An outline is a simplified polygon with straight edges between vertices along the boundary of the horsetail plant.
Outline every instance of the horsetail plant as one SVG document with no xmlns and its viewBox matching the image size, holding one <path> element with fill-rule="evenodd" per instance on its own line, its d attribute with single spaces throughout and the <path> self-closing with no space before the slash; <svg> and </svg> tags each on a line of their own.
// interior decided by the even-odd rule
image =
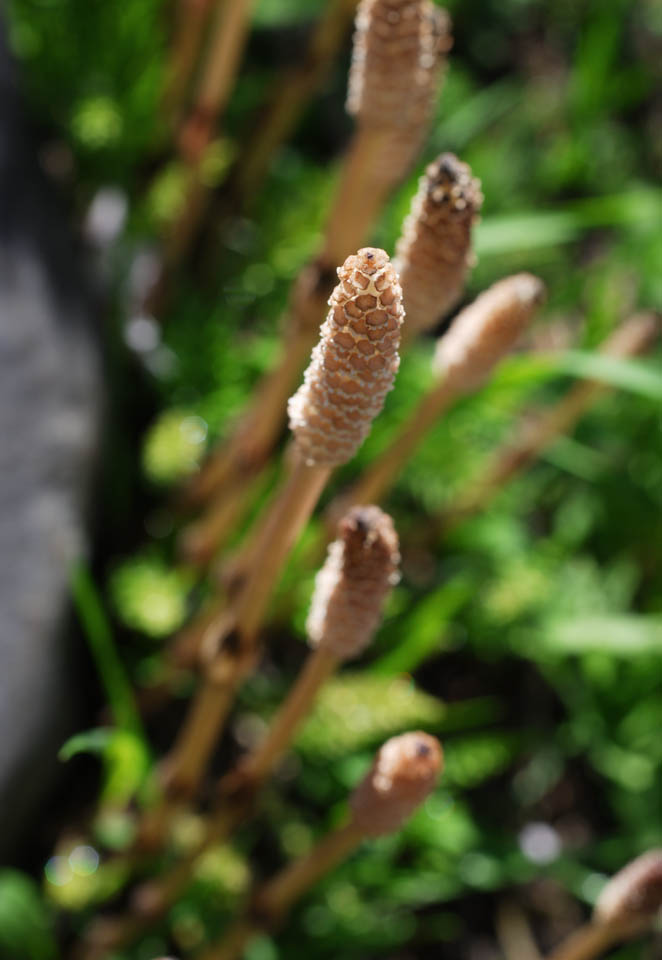
<svg viewBox="0 0 662 960">
<path fill-rule="evenodd" d="M 116 947 L 124 945 L 147 930 L 181 893 L 191 879 L 199 856 L 213 845 L 222 841 L 251 816 L 258 793 L 290 745 L 299 726 L 309 712 L 321 686 L 342 663 L 360 656 L 371 641 L 380 623 L 385 602 L 398 577 L 399 559 L 398 539 L 391 518 L 374 505 L 352 509 L 339 525 L 338 538 L 330 545 L 327 560 L 317 575 L 307 623 L 308 640 L 312 650 L 272 721 L 265 739 L 222 778 L 218 788 L 218 802 L 207 820 L 203 837 L 186 858 L 158 877 L 138 888 L 133 898 L 133 908 L 128 915 L 116 918 L 113 926 L 106 921 L 101 929 L 107 947 L 111 943 Z M 89 940 L 94 941 L 93 929 Z"/>
<path fill-rule="evenodd" d="M 289 474 L 259 524 L 255 543 L 260 562 L 253 566 L 231 608 L 209 625 L 203 646 L 204 678 L 167 763 L 171 795 L 189 795 L 195 791 L 240 682 L 254 664 L 258 633 L 271 592 L 291 549 L 312 512 L 333 468 L 347 462 L 361 445 L 392 386 L 399 364 L 398 348 L 403 317 L 402 292 L 393 267 L 384 250 L 365 248 L 348 258 L 338 272 L 339 281 L 329 301 L 331 307 L 301 387 L 290 401 L 289 410 L 293 439 L 293 463 Z"/>
<path fill-rule="evenodd" d="M 347 156 L 336 204 L 331 215 L 321 258 L 324 263 L 338 259 L 357 231 L 373 223 L 388 193 L 405 176 L 421 148 L 436 95 L 441 70 L 452 43 L 449 14 L 427 0 L 362 0 L 358 10 L 347 101 L 347 113 L 356 117 L 357 130 Z"/>
<path fill-rule="evenodd" d="M 329 833 L 305 857 L 291 863 L 272 879 L 256 890 L 244 915 L 238 919 L 223 939 L 201 954 L 200 960 L 236 960 L 253 937 L 278 925 L 296 901 L 324 876 L 354 852 L 364 840 L 396 832 L 424 801 L 435 787 L 443 766 L 442 748 L 437 739 L 419 730 L 391 738 L 379 750 L 370 770 L 354 791 L 350 799 L 350 816 L 344 825 Z"/>
<path fill-rule="evenodd" d="M 467 274 L 474 262 L 472 247 L 472 230 L 478 218 L 483 199 L 479 180 L 473 177 L 469 166 L 450 153 L 444 153 L 428 166 L 419 181 L 419 188 L 412 202 L 411 211 L 403 225 L 402 234 L 397 244 L 394 264 L 399 274 L 404 296 L 407 318 L 406 337 L 410 338 L 431 328 L 456 305 L 462 294 Z"/>
<path fill-rule="evenodd" d="M 332 518 L 341 514 L 352 504 L 380 501 L 429 430 L 442 414 L 463 395 L 479 388 L 488 378 L 495 367 L 514 345 L 533 317 L 544 296 L 544 284 L 531 274 L 523 273 L 510 276 L 494 284 L 458 315 L 448 331 L 437 343 L 434 360 L 437 381 L 423 397 L 413 414 L 403 425 L 392 443 L 349 491 L 340 495 L 330 506 L 328 515 Z"/>
<path fill-rule="evenodd" d="M 241 776 L 249 782 L 260 782 L 271 772 L 289 744 L 297 727 L 308 712 L 321 685 L 343 662 L 358 657 L 370 643 L 381 620 L 384 603 L 397 578 L 399 558 L 397 537 L 390 517 L 373 505 L 352 509 L 339 525 L 339 536 L 330 546 L 327 559 L 317 576 L 307 624 L 307 633 L 312 650 L 294 685 L 270 726 L 268 735 L 260 747 L 241 764 Z"/>
<path fill-rule="evenodd" d="M 219 496 L 234 484 L 244 485 L 247 477 L 259 471 L 270 454 L 280 432 L 286 400 L 315 341 L 336 265 L 365 240 L 391 190 L 404 177 L 425 135 L 446 54 L 451 45 L 449 18 L 429 0 L 362 0 L 357 16 L 352 68 L 350 74 L 348 109 L 356 118 L 356 128 L 343 163 L 339 186 L 329 215 L 319 256 L 302 271 L 292 293 L 285 341 L 279 362 L 258 388 L 256 398 L 229 441 L 216 451 L 189 484 L 184 498 L 192 503 L 203 503 L 211 496 Z"/>
<path fill-rule="evenodd" d="M 595 960 L 616 944 L 632 939 L 648 931 L 662 910 L 662 849 L 654 849 L 638 857 L 611 878 L 602 891 L 596 904 L 592 920 L 574 933 L 549 956 L 549 960 Z"/>
<path fill-rule="evenodd" d="M 407 316 L 404 336 L 408 339 L 429 329 L 453 307 L 462 294 L 467 274 L 473 263 L 472 234 L 483 200 L 479 181 L 473 177 L 469 167 L 452 154 L 445 153 L 429 165 L 419 182 L 419 188 L 397 244 L 394 265 L 400 277 Z M 250 485 L 237 486 L 225 487 L 202 516 L 186 528 L 181 540 L 184 556 L 193 563 L 204 567 L 235 525 L 238 512 L 251 496 Z M 190 631 L 185 630 L 178 651 L 189 651 Z M 262 435 L 259 431 L 250 441 L 260 446 Z M 309 293 L 303 293 L 303 299 L 308 302 Z"/>
<path fill-rule="evenodd" d="M 512 347 L 533 317 L 544 295 L 544 288 L 541 281 L 529 274 L 518 274 L 501 280 L 482 294 L 456 318 L 449 331 L 438 340 L 434 362 L 438 382 L 423 398 L 411 418 L 405 422 L 392 444 L 372 465 L 349 492 L 341 493 L 330 505 L 326 513 L 333 526 L 352 504 L 379 501 L 385 493 L 436 420 L 465 393 L 474 391 L 488 378 L 494 368 Z M 232 580 L 240 583 L 257 556 L 257 543 L 249 539 L 232 567 Z"/>
</svg>

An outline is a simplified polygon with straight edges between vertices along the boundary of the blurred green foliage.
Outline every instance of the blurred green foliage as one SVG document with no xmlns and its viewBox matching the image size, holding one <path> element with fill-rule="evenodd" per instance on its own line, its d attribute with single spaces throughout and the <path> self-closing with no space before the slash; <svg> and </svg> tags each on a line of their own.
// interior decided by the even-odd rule
<svg viewBox="0 0 662 960">
<path fill-rule="evenodd" d="M 212 851 L 187 896 L 175 907 L 161 931 L 124 956 L 142 960 L 167 952 L 168 935 L 180 951 L 194 949 L 226 920 L 247 880 L 247 860 L 258 839 L 261 873 L 308 849 L 316 835 L 342 816 L 347 795 L 383 737 L 418 724 L 443 735 L 447 772 L 437 792 L 401 834 L 368 845 L 307 897 L 277 940 L 264 937 L 250 947 L 249 960 L 390 956 L 409 943 L 407 956 L 467 957 L 475 938 L 493 939 L 493 916 L 502 893 L 517 890 L 546 937 L 540 897 L 567 911 L 569 895 L 589 906 L 607 876 L 644 848 L 662 843 L 660 764 L 662 645 L 662 438 L 660 354 L 632 362 L 606 361 L 590 352 L 632 310 L 662 306 L 662 200 L 654 178 L 662 153 L 655 85 L 662 20 L 656 0 L 459 0 L 450 4 L 457 38 L 436 119 L 419 168 L 392 198 L 372 239 L 392 250 L 424 160 L 447 148 L 459 153 L 482 180 L 486 200 L 468 297 L 509 271 L 538 271 L 550 288 L 547 309 L 529 341 L 535 352 L 514 356 L 481 392 L 462 401 L 434 430 L 402 475 L 388 502 L 402 539 L 403 575 L 376 643 L 361 668 L 338 676 L 325 690 L 277 784 L 268 790 L 259 822 L 240 836 L 236 850 Z M 340 150 L 351 126 L 342 113 L 348 47 L 293 137 L 275 154 L 268 181 L 249 209 L 214 225 L 203 263 L 183 273 L 161 331 L 170 362 L 146 364 L 142 372 L 159 408 L 141 443 L 147 488 L 174 483 L 195 467 L 207 446 L 228 433 L 260 376 L 272 364 L 290 284 L 315 248 L 337 177 Z M 79 205 L 107 182 L 121 186 L 131 196 L 131 216 L 117 256 L 120 286 L 130 257 L 172 213 L 181 194 L 181 169 L 169 163 L 154 168 L 169 139 L 160 111 L 170 14 L 160 0 L 127 0 L 119 7 L 97 0 L 9 0 L 10 32 L 34 118 L 70 155 Z M 122 653 L 138 681 L 153 669 L 155 639 L 178 627 L 188 608 L 194 579 L 172 563 L 173 514 L 163 498 L 148 529 L 153 541 L 119 566 L 114 555 L 106 563 Z M 570 437 L 561 438 L 533 467 L 502 491 L 488 510 L 444 537 L 437 520 L 527 408 L 553 402 L 580 375 L 592 375 L 617 388 L 593 406 Z M 290 48 L 322 3 L 260 0 L 254 31 L 214 159 L 213 177 L 221 180 Z M 314 524 L 292 560 L 278 592 L 271 659 L 243 692 L 235 727 L 237 736 L 260 727 L 278 702 L 301 660 L 303 627 L 314 571 L 306 560 L 317 529 Z M 0 943 L 33 960 L 55 956 L 47 915 L 28 879 L 6 872 L 0 885 Z M 431 380 L 429 341 L 414 346 L 404 358 L 396 388 L 357 459 L 335 478 L 328 497 L 383 449 Z M 100 669 L 121 726 L 130 730 L 135 718 L 96 597 L 83 579 L 79 598 L 101 653 Z M 535 855 L 522 839 L 532 823 L 552 830 L 553 846 Z M 109 822 L 97 841 L 111 846 L 124 827 Z M 635 945 L 618 951 L 621 960 L 644 956 Z M 555 336 L 566 351 L 541 354 Z M 137 771 L 145 758 L 123 751 Z M 126 359 L 111 374 L 126 377 Z"/>
<path fill-rule="evenodd" d="M 58 950 L 53 922 L 49 910 L 44 904 L 37 884 L 19 871 L 4 869 L 0 873 L 0 955 L 21 960 L 54 960 L 58 955 Z"/>
</svg>

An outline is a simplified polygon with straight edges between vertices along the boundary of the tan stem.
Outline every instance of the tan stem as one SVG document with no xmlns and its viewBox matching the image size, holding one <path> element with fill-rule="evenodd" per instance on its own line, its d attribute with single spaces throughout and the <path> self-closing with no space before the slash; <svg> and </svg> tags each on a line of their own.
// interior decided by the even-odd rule
<svg viewBox="0 0 662 960">
<path fill-rule="evenodd" d="M 192 243 L 207 205 L 209 188 L 201 178 L 201 164 L 230 94 L 249 27 L 249 17 L 253 0 L 226 0 L 221 5 L 213 25 L 205 62 L 194 97 L 193 105 L 178 137 L 179 152 L 187 165 L 188 180 L 179 213 L 169 227 L 163 253 L 163 270 L 147 305 L 157 313 L 165 301 L 168 273 L 186 254 Z"/>
<path fill-rule="evenodd" d="M 412 415 L 403 425 L 393 441 L 381 456 L 377 458 L 371 467 L 366 470 L 349 492 L 339 496 L 343 506 L 331 504 L 329 514 L 335 517 L 349 507 L 356 504 L 379 503 L 420 444 L 428 431 L 457 398 L 457 391 L 452 385 L 442 381 L 425 395 Z"/>
<path fill-rule="evenodd" d="M 507 899 L 499 903 L 496 915 L 496 931 L 499 944 L 505 960 L 541 960 L 541 956 L 534 939 L 525 913 L 516 901 Z"/>
<path fill-rule="evenodd" d="M 199 614 L 177 634 L 167 651 L 167 662 L 177 669 L 186 668 L 193 668 L 199 664 L 200 651 L 204 637 L 211 626 L 217 624 L 228 607 L 223 597 L 215 596 L 210 600 Z M 231 616 L 228 610 L 228 620 Z"/>
<path fill-rule="evenodd" d="M 354 134 L 343 163 L 340 181 L 326 227 L 321 259 L 326 263 L 335 264 L 342 263 L 346 256 L 356 248 L 369 233 L 387 197 L 397 180 L 389 181 L 375 178 L 374 169 L 377 160 L 383 165 L 383 156 L 388 149 L 393 133 L 389 128 L 359 126 Z"/>
<path fill-rule="evenodd" d="M 271 722 L 267 736 L 241 765 L 241 769 L 251 780 L 260 783 L 271 773 L 291 743 L 297 728 L 308 713 L 320 688 L 337 667 L 339 660 L 321 645 L 309 654 L 293 686 L 290 690 L 284 702 Z"/>
<path fill-rule="evenodd" d="M 596 960 L 604 955 L 607 950 L 617 943 L 637 936 L 649 929 L 651 921 L 635 920 L 627 923 L 615 924 L 604 924 L 588 923 L 575 932 L 549 955 L 547 960 Z"/>
<path fill-rule="evenodd" d="M 262 621 L 269 596 L 288 556 L 304 526 L 310 517 L 331 473 L 330 468 L 307 465 L 297 458 L 293 468 L 280 494 L 269 508 L 264 520 L 258 521 L 260 533 L 256 542 L 256 555 L 261 559 L 250 572 L 234 606 L 238 629 L 243 637 L 253 640 Z"/>
<path fill-rule="evenodd" d="M 165 109 L 168 115 L 177 115 L 184 100 L 202 44 L 204 31 L 210 12 L 213 0 L 180 0 L 171 57 L 168 72 L 168 79 L 164 96 Z"/>
<path fill-rule="evenodd" d="M 258 747 L 243 760 L 234 771 L 224 777 L 220 784 L 221 806 L 207 821 L 203 837 L 181 861 L 158 878 L 138 888 L 134 896 L 132 909 L 126 915 L 116 918 L 114 926 L 114 947 L 124 946 L 149 930 L 175 901 L 191 880 L 199 857 L 212 845 L 226 840 L 232 831 L 251 816 L 256 797 L 261 787 L 289 746 L 298 727 L 307 714 L 321 686 L 337 667 L 339 660 L 322 647 L 318 647 L 308 657 L 295 683 L 271 724 L 267 736 Z M 153 829 L 163 829 L 169 810 L 168 806 L 159 808 L 159 822 L 152 821 Z M 106 923 L 106 938 L 110 934 Z"/>
<path fill-rule="evenodd" d="M 193 114 L 203 118 L 209 118 L 209 122 L 213 125 L 223 111 L 229 98 L 238 68 L 248 32 L 250 14 L 254 0 L 223 0 L 211 34 L 206 61 L 194 99 Z"/>
<path fill-rule="evenodd" d="M 244 917 L 240 918 L 221 939 L 202 953 L 197 960 L 238 960 L 250 939 L 282 918 L 296 901 L 320 878 L 349 856 L 360 844 L 364 837 L 363 832 L 351 821 L 343 827 L 325 836 L 308 855 L 288 865 L 284 870 L 258 890 L 253 900 L 253 906 Z"/>
<path fill-rule="evenodd" d="M 159 821 L 163 827 L 167 826 L 171 815 L 182 800 L 187 800 L 194 796 L 206 770 L 207 764 L 232 705 L 240 682 L 249 670 L 254 659 L 247 654 L 243 657 L 238 653 L 217 664 L 215 671 L 207 671 L 178 733 L 176 741 L 164 765 L 167 791 L 164 801 L 170 812 L 164 821 L 162 816 Z"/>
<path fill-rule="evenodd" d="M 312 512 L 330 473 L 330 469 L 310 466 L 297 459 L 293 469 L 279 494 L 273 502 L 259 528 L 258 552 L 261 561 L 253 566 L 233 606 L 231 629 L 225 613 L 209 625 L 203 640 L 203 653 L 207 658 L 204 679 L 166 763 L 170 796 L 190 797 L 195 793 L 206 768 L 207 763 L 241 683 L 254 664 L 258 632 L 264 616 L 269 598 L 289 553 Z"/>
<path fill-rule="evenodd" d="M 344 860 L 360 845 L 364 838 L 364 833 L 353 821 L 349 821 L 346 825 L 326 835 L 313 849 L 309 854 L 293 862 L 258 891 L 255 900 L 257 911 L 271 920 L 276 920 L 283 916 L 299 898 L 323 876 Z"/>
<path fill-rule="evenodd" d="M 525 470 L 556 438 L 569 431 L 582 414 L 601 393 L 605 392 L 605 388 L 595 383 L 581 383 L 572 388 L 561 400 L 550 409 L 540 414 L 536 420 L 525 424 L 517 441 L 501 448 L 486 465 L 475 487 L 469 488 L 453 507 L 452 513 L 459 518 L 482 511 L 500 489 L 517 474 Z"/>
<path fill-rule="evenodd" d="M 236 167 L 235 185 L 242 199 L 249 200 L 256 194 L 280 144 L 286 140 L 295 127 L 306 105 L 323 81 L 349 28 L 356 5 L 356 0 L 330 0 L 314 28 L 307 48 L 301 60 L 283 76 L 268 106 L 237 160 Z"/>
</svg>

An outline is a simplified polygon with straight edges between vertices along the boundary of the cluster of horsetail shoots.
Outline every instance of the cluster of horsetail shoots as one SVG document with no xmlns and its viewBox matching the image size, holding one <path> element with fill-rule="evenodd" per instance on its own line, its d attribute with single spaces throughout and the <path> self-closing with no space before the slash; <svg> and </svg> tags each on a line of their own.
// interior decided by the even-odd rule
<svg viewBox="0 0 662 960">
<path fill-rule="evenodd" d="M 192 502 L 203 503 L 210 497 L 223 495 L 233 484 L 243 485 L 247 475 L 259 471 L 273 449 L 280 431 L 284 404 L 315 341 L 336 266 L 365 241 L 391 191 L 405 177 L 425 135 L 438 89 L 438 82 L 451 41 L 448 16 L 428 0 L 363 0 L 357 14 L 347 108 L 356 117 L 356 128 L 343 161 L 338 189 L 328 216 L 321 249 L 314 261 L 304 268 L 294 286 L 287 321 L 287 338 L 278 363 L 257 390 L 256 399 L 227 444 L 216 452 L 189 486 L 185 496 Z"/>
<path fill-rule="evenodd" d="M 271 593 L 289 553 L 312 512 L 333 468 L 348 462 L 363 441 L 393 384 L 399 362 L 398 349 L 403 318 L 402 291 L 389 258 L 381 249 L 365 248 L 348 258 L 338 272 L 339 282 L 331 296 L 329 313 L 302 384 L 289 405 L 294 452 L 292 469 L 259 524 L 255 543 L 260 562 L 253 566 L 231 608 L 208 626 L 203 654 L 205 661 L 203 681 L 168 761 L 168 774 L 173 793 L 190 795 L 197 787 L 242 678 L 253 668 L 259 630 Z"/>
<path fill-rule="evenodd" d="M 380 623 L 386 599 L 397 580 L 400 560 L 398 538 L 391 519 L 376 506 L 354 508 L 340 523 L 337 538 L 330 546 L 327 559 L 317 576 L 307 626 L 309 640 L 312 650 L 284 701 L 270 724 L 268 733 L 262 742 L 238 762 L 237 766 L 222 778 L 218 788 L 219 803 L 209 817 L 201 840 L 184 861 L 154 880 L 138 888 L 133 899 L 133 909 L 128 915 L 117 918 L 113 927 L 106 923 L 102 931 L 107 945 L 111 936 L 114 946 L 124 945 L 146 931 L 183 890 L 192 877 L 198 857 L 213 844 L 225 839 L 251 815 L 259 790 L 291 744 L 298 728 L 309 712 L 322 685 L 341 663 L 358 657 L 370 643 Z"/>
<path fill-rule="evenodd" d="M 429 331 L 459 303 L 473 261 L 472 236 L 483 202 L 481 187 L 468 165 L 446 152 L 425 168 L 392 263 L 385 251 L 364 244 L 391 191 L 409 171 L 428 131 L 452 39 L 449 15 L 430 0 L 361 0 L 357 13 L 346 106 L 355 123 L 318 253 L 302 270 L 293 287 L 280 361 L 259 385 L 253 403 L 224 448 L 213 455 L 183 495 L 190 505 L 213 504 L 183 535 L 182 552 L 203 566 L 236 525 L 254 495 L 287 413 L 291 435 L 282 481 L 247 537 L 235 591 L 226 598 L 215 597 L 178 643 L 200 668 L 200 683 L 174 743 L 161 768 L 161 796 L 138 821 L 138 840 L 125 856 L 128 869 L 145 853 L 163 847 L 175 813 L 194 802 L 239 689 L 258 661 L 260 633 L 274 588 L 334 469 L 350 462 L 367 437 L 397 374 L 405 312 L 408 337 Z M 253 815 L 261 789 L 291 746 L 324 683 L 344 662 L 360 657 L 374 638 L 399 570 L 399 542 L 391 518 L 377 506 L 430 429 L 464 395 L 480 389 L 533 320 L 546 292 L 541 280 L 523 272 L 496 282 L 459 313 L 434 350 L 434 383 L 386 450 L 328 510 L 339 531 L 317 576 L 306 626 L 310 650 L 263 739 L 218 780 L 195 849 L 134 891 L 126 913 L 91 924 L 79 955 L 90 960 L 132 943 L 151 928 L 189 884 L 201 854 L 227 839 Z M 388 739 L 350 798 L 347 821 L 327 834 L 307 854 L 255 888 L 228 933 L 200 955 L 199 960 L 236 960 L 255 936 L 273 930 L 303 894 L 368 839 L 395 833 L 434 790 L 444 763 L 440 743 L 419 730 Z M 180 131 L 178 147 L 189 173 L 188 195 L 168 239 L 163 262 L 171 265 L 184 255 L 204 215 L 208 190 L 201 178 L 202 160 L 228 99 L 249 27 L 250 0 L 188 0 L 180 6 L 191 15 L 173 59 L 167 107 L 176 114 L 191 85 L 193 105 Z M 594 960 L 604 951 L 649 929 L 662 907 L 662 850 L 653 850 L 634 861 L 606 884 L 590 921 L 553 952 L 549 960 Z M 458 515 L 473 511 L 579 417 L 606 385 L 586 380 L 497 455 L 457 507 Z M 355 1 L 334 0 L 312 37 L 310 59 L 292 68 L 275 99 L 270 124 L 256 139 L 273 147 L 290 129 L 306 95 L 328 68 Z M 626 357 L 645 351 L 659 331 L 658 319 L 649 314 L 629 319 L 601 348 L 605 356 Z M 235 179 L 245 194 L 265 170 L 265 153 Z M 208 22 L 210 35 L 196 83 L 190 82 Z M 300 388 L 288 400 L 312 348 Z"/>
</svg>

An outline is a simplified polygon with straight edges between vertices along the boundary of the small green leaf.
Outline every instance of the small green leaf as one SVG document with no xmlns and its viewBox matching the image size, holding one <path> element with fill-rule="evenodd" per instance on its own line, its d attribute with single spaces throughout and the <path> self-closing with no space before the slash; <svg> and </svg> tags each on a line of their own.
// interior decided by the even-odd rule
<svg viewBox="0 0 662 960">
<path fill-rule="evenodd" d="M 88 753 L 99 756 L 103 756 L 115 731 L 111 728 L 96 728 L 91 730 L 76 734 L 69 738 L 59 750 L 58 757 L 61 761 L 66 762 L 80 753 Z"/>
<path fill-rule="evenodd" d="M 118 727 L 131 731 L 138 736 L 144 737 L 141 720 L 135 703 L 131 686 L 115 646 L 113 634 L 95 584 L 86 566 L 81 562 L 74 567 L 71 577 L 71 587 L 74 603 L 102 684 L 103 684 L 114 719 Z"/>
<path fill-rule="evenodd" d="M 58 755 L 61 760 L 66 761 L 81 753 L 88 753 L 102 757 L 104 765 L 105 780 L 101 798 L 102 805 L 122 805 L 128 803 L 144 783 L 149 767 L 149 754 L 145 745 L 141 738 L 128 731 L 112 728 L 98 728 L 72 736 L 61 748 Z"/>
<path fill-rule="evenodd" d="M 629 391 L 656 401 L 662 400 L 662 375 L 641 360 L 612 357 L 599 352 L 568 350 L 556 353 L 522 354 L 507 358 L 499 368 L 492 381 L 485 389 L 496 392 L 505 387 L 540 383 L 560 375 L 572 376 L 579 379 L 596 381 L 610 387 Z"/>
<path fill-rule="evenodd" d="M 662 375 L 657 371 L 650 368 L 642 362 L 637 360 L 612 357 L 598 352 L 570 351 L 561 354 L 558 359 L 558 368 L 560 372 L 567 373 L 583 379 L 595 380 L 612 387 L 630 391 L 657 401 L 662 400 Z"/>
<path fill-rule="evenodd" d="M 428 657 L 440 652 L 446 645 L 447 628 L 451 619 L 468 600 L 472 594 L 472 584 L 466 577 L 458 576 L 446 583 L 437 590 L 419 602 L 413 612 L 408 616 L 406 627 L 396 645 L 373 665 L 372 672 L 384 676 L 390 676 L 402 673 L 411 673 Z"/>
</svg>

